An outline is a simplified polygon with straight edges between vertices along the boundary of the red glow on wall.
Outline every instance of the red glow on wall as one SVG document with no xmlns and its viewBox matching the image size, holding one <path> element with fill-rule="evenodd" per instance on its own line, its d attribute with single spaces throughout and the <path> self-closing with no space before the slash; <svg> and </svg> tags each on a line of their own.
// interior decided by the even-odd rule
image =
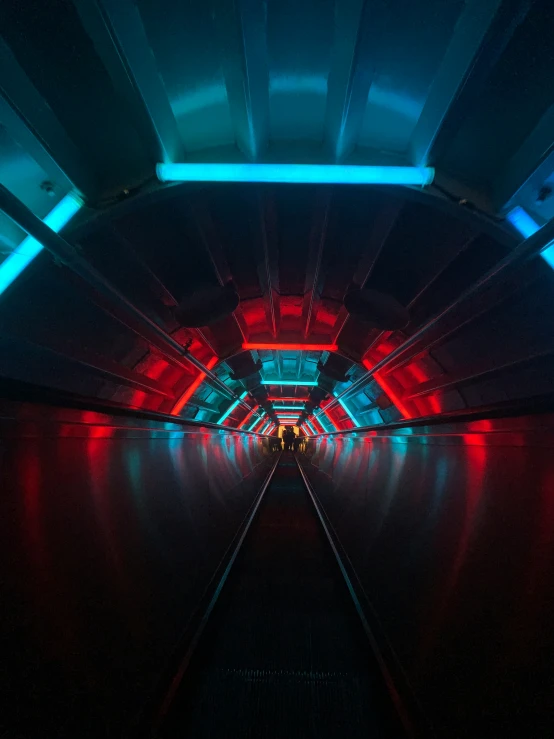
<svg viewBox="0 0 554 739">
<path fill-rule="evenodd" d="M 425 372 L 424 369 L 415 362 L 414 362 L 407 367 L 408 374 L 409 372 L 417 382 L 421 384 L 431 379 L 428 373 Z M 436 414 L 441 414 L 441 407 L 439 399 L 431 393 L 425 398 L 431 406 L 431 411 Z"/>
<path fill-rule="evenodd" d="M 206 376 L 205 372 L 201 372 L 175 404 L 171 411 L 171 415 L 178 415 L 203 382 Z M 209 361 L 206 366 L 208 369 L 212 369 L 218 362 L 218 357 L 214 356 Z"/>
<path fill-rule="evenodd" d="M 330 422 L 334 430 L 339 430 L 338 426 L 336 425 L 336 421 L 332 418 L 329 411 L 324 407 L 322 409 Z"/>
<path fill-rule="evenodd" d="M 316 430 L 320 430 L 325 434 L 325 430 L 323 426 L 319 420 L 314 416 L 311 417 L 310 421 L 314 426 Z M 319 429 L 318 428 L 319 425 Z"/>
<path fill-rule="evenodd" d="M 386 380 L 376 374 L 373 376 L 375 380 L 391 401 L 400 412 L 404 418 L 408 419 L 412 417 L 410 413 Z M 364 359 L 363 364 L 368 370 L 372 370 L 372 365 L 368 360 Z"/>
<path fill-rule="evenodd" d="M 327 351 L 334 352 L 338 351 L 338 346 L 335 344 L 320 344 L 298 343 L 254 343 L 246 342 L 241 345 L 244 350 L 279 350 L 302 351 Z"/>
</svg>

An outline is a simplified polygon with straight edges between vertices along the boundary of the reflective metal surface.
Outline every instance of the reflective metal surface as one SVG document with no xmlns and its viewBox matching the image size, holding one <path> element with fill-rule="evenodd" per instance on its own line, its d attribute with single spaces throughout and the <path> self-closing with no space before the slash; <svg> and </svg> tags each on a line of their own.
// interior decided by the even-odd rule
<svg viewBox="0 0 554 739">
<path fill-rule="evenodd" d="M 554 608 L 551 593 L 554 563 L 554 416 L 530 417 L 345 435 L 310 441 L 301 462 L 329 519 L 345 549 L 384 630 L 416 694 L 441 737 L 550 737 L 552 731 L 554 642 L 552 627 Z"/>
<path fill-rule="evenodd" d="M 0 575 L 2 606 L 0 620 L 0 689 L 5 701 L 0 728 L 16 730 L 23 736 L 89 737 L 120 736 L 123 725 L 136 714 L 162 670 L 264 478 L 271 460 L 260 437 L 168 424 L 161 426 L 145 419 L 134 423 L 92 412 L 19 409 L 28 421 L 12 421 L 13 409 L 3 405 L 0 450 Z"/>
</svg>

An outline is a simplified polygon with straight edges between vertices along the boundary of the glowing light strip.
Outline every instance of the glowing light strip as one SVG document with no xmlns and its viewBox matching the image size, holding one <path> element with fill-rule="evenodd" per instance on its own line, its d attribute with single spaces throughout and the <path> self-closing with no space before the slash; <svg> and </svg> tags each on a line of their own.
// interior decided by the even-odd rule
<svg viewBox="0 0 554 739">
<path fill-rule="evenodd" d="M 316 421 L 320 426 L 323 430 L 324 433 L 328 433 L 331 430 L 333 430 L 333 426 L 329 426 L 329 420 L 327 416 L 323 413 L 322 415 L 318 417 L 312 416 L 312 421 Z"/>
<path fill-rule="evenodd" d="M 356 419 L 343 401 L 343 400 L 339 398 L 338 401 L 356 427 L 360 427 L 359 423 Z"/>
<path fill-rule="evenodd" d="M 172 415 L 178 415 L 184 406 L 194 394 L 202 383 L 206 376 L 202 371 L 187 389 L 175 404 L 170 413 Z M 218 356 L 213 356 L 206 366 L 208 369 L 212 369 L 218 363 Z"/>
<path fill-rule="evenodd" d="M 334 430 L 339 430 L 335 423 L 334 422 L 326 408 L 322 408 L 323 411 L 325 415 L 328 419 L 331 425 Z"/>
<path fill-rule="evenodd" d="M 522 208 L 520 206 L 516 206 L 507 214 L 506 218 L 522 236 L 526 239 L 535 234 L 540 228 L 539 224 L 535 222 L 533 218 Z"/>
<path fill-rule="evenodd" d="M 266 433 L 267 429 L 271 426 L 272 422 L 270 420 L 260 432 L 262 434 Z"/>
<path fill-rule="evenodd" d="M 250 410 L 244 419 L 243 419 L 237 427 L 237 429 L 241 429 L 251 418 L 259 406 L 260 405 L 256 405 L 251 411 Z"/>
<path fill-rule="evenodd" d="M 0 265 L 0 295 L 4 292 L 7 288 L 24 270 L 45 247 L 31 236 L 27 236 L 19 245 Z M 43 220 L 54 232 L 58 233 L 73 217 L 79 211 L 83 204 L 76 194 L 70 193 L 59 201 Z"/>
<path fill-rule="evenodd" d="M 326 344 L 288 343 L 252 343 L 246 342 L 242 344 L 242 349 L 247 350 L 267 350 L 300 351 L 325 351 L 334 352 L 338 351 L 338 346 L 335 344 Z"/>
<path fill-rule="evenodd" d="M 309 422 L 310 421 L 306 421 L 306 424 L 314 436 L 317 435 L 317 432 Z"/>
<path fill-rule="evenodd" d="M 287 410 L 294 410 L 303 411 L 302 407 L 292 406 L 285 406 L 275 405 L 274 403 L 274 409 L 278 411 Z"/>
<path fill-rule="evenodd" d="M 249 427 L 248 431 L 253 431 L 256 426 L 260 423 L 263 422 L 263 418 L 265 414 L 265 411 L 262 411 L 262 415 L 254 421 L 254 423 Z"/>
<path fill-rule="evenodd" d="M 262 379 L 262 385 L 272 385 L 295 386 L 317 386 L 317 381 L 287 380 L 272 380 Z"/>
<path fill-rule="evenodd" d="M 410 419 L 411 415 L 396 393 L 392 389 L 385 379 L 374 374 L 373 378 L 389 398 L 391 401 L 400 412 L 403 418 Z M 371 370 L 373 365 L 367 360 L 363 360 L 362 362 L 366 369 Z"/>
<path fill-rule="evenodd" d="M 325 428 L 319 419 L 314 416 L 313 415 L 310 419 L 310 420 L 313 426 L 317 428 L 316 424 L 318 424 L 323 432 L 326 433 L 326 429 Z"/>
<path fill-rule="evenodd" d="M 163 182 L 175 181 L 186 182 L 254 182 L 324 184 L 351 184 L 366 185 L 370 184 L 409 185 L 428 185 L 433 182 L 435 171 L 430 167 L 381 166 L 347 165 L 275 164 L 225 163 L 159 163 L 156 167 L 157 178 Z"/>
<path fill-rule="evenodd" d="M 231 405 L 221 417 L 217 423 L 222 424 L 223 422 L 238 405 L 240 401 L 245 398 L 249 391 L 245 391 L 241 394 L 240 399 L 234 401 Z"/>
<path fill-rule="evenodd" d="M 541 226 L 520 206 L 516 206 L 506 216 L 508 220 L 521 235 L 526 239 L 530 237 L 540 230 Z M 548 263 L 551 268 L 554 268 L 554 242 L 551 242 L 541 251 L 540 256 Z"/>
<path fill-rule="evenodd" d="M 309 398 L 307 397 L 298 398 L 294 397 L 275 397 L 272 396 L 268 397 L 269 402 L 270 401 L 285 402 L 305 402 L 309 400 Z"/>
</svg>

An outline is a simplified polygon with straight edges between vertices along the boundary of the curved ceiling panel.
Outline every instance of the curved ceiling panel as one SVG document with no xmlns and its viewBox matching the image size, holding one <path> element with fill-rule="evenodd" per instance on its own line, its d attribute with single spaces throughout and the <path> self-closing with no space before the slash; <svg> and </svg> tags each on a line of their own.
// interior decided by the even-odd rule
<svg viewBox="0 0 554 739">
<path fill-rule="evenodd" d="M 517 1 L 425 3 L 367 1 L 258 3 L 247 0 L 179 3 L 123 0 L 80 2 L 22 0 L 0 6 L 0 156 L 3 186 L 25 206 L 16 217 L 5 195 L 0 222 L 0 375 L 202 420 L 262 429 L 285 412 L 310 420 L 307 430 L 319 432 L 432 414 L 552 391 L 552 273 L 544 260 L 527 258 L 550 246 L 554 203 L 550 182 L 554 168 L 551 152 L 552 54 L 530 55 L 530 49 L 544 48 L 546 2 Z M 325 178 L 344 179 L 346 163 L 391 178 L 391 166 L 434 167 L 435 181 L 424 188 L 325 184 L 187 183 L 171 187 L 156 178 L 157 163 L 238 164 L 275 165 L 269 178 L 281 178 L 284 165 L 332 165 Z M 205 327 L 184 329 L 177 307 L 193 293 L 231 283 L 240 298 L 238 309 Z M 350 290 L 383 292 L 410 313 L 404 330 L 385 331 L 368 315 L 349 315 L 343 300 Z M 63 234 L 76 251 L 42 232 L 45 242 L 27 237 L 33 214 Z"/>
</svg>

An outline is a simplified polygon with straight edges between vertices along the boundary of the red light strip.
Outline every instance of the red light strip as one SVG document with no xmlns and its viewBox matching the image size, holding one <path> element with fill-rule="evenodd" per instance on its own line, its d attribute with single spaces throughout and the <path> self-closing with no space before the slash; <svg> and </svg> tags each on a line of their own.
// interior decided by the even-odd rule
<svg viewBox="0 0 554 739">
<path fill-rule="evenodd" d="M 172 415 L 178 415 L 189 400 L 194 394 L 205 379 L 206 375 L 205 373 L 201 372 L 198 376 L 174 405 L 170 413 Z M 214 356 L 209 361 L 206 367 L 211 370 L 218 363 L 218 357 Z"/>
<path fill-rule="evenodd" d="M 334 344 L 323 344 L 289 343 L 256 343 L 244 342 L 241 347 L 245 350 L 280 350 L 303 351 L 327 351 L 334 352 L 338 351 L 338 345 Z"/>
<path fill-rule="evenodd" d="M 318 424 L 319 425 L 322 432 L 325 433 L 327 433 L 326 432 L 323 426 L 319 420 L 314 417 L 316 416 L 312 416 L 309 420 L 314 426 L 317 431 L 317 426 L 314 424 Z"/>
<path fill-rule="evenodd" d="M 332 426 L 335 430 L 339 430 L 326 408 L 322 408 L 323 411 L 327 417 Z"/>
<path fill-rule="evenodd" d="M 240 423 L 237 427 L 237 429 L 241 429 L 248 421 L 260 405 L 256 405 L 247 415 Z"/>
<path fill-rule="evenodd" d="M 263 416 L 259 418 L 249 430 L 252 431 L 254 431 L 257 425 L 258 426 L 265 418 L 266 420 L 266 416 L 264 414 Z"/>
<path fill-rule="evenodd" d="M 403 418 L 408 419 L 412 417 L 410 413 L 403 404 L 396 393 L 391 389 L 386 380 L 376 374 L 373 377 L 395 406 L 401 413 Z M 373 369 L 371 363 L 367 360 L 363 360 L 363 365 L 369 370 Z"/>
<path fill-rule="evenodd" d="M 290 401 L 305 402 L 309 400 L 309 398 L 307 397 L 297 398 L 299 397 L 272 397 L 268 397 L 269 402 L 270 401 L 277 401 L 281 402 Z"/>
</svg>

